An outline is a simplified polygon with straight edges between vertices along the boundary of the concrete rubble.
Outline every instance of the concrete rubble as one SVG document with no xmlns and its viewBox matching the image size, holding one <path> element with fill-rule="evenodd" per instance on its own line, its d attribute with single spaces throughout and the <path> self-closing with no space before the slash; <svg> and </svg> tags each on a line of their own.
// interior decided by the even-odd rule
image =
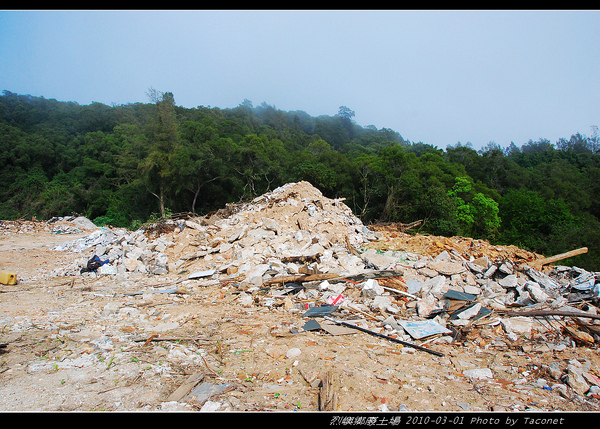
<svg viewBox="0 0 600 429">
<path fill-rule="evenodd" d="M 176 270 L 180 267 L 193 265 L 200 270 L 214 270 L 228 278 L 245 277 L 243 284 L 262 285 L 264 281 L 277 275 L 296 275 L 305 264 L 297 261 L 313 261 L 309 266 L 322 273 L 333 271 L 350 275 L 364 272 L 367 268 L 364 260 L 350 252 L 350 246 L 355 248 L 377 239 L 377 235 L 364 226 L 341 201 L 327 199 L 315 188 L 303 182 L 283 186 L 250 202 L 235 207 L 235 212 L 228 217 L 213 219 L 170 221 L 171 230 L 191 236 L 195 240 L 189 243 L 189 248 L 195 250 L 175 260 L 165 254 L 166 249 L 174 246 L 175 242 L 163 236 L 149 239 L 147 230 L 129 231 L 113 228 L 98 228 L 88 236 L 56 246 L 55 250 L 94 255 L 109 261 L 98 274 L 118 274 L 126 272 L 137 272 L 151 274 L 166 274 Z M 74 275 L 87 260 L 82 259 L 78 264 L 65 270 L 64 275 Z M 189 265 L 190 260 L 199 262 Z"/>
<path fill-rule="evenodd" d="M 435 254 L 421 254 L 405 250 L 380 250 L 371 245 L 383 239 L 385 234 L 363 224 L 340 199 L 329 199 L 307 182 L 288 183 L 247 203 L 233 205 L 207 216 L 187 216 L 171 219 L 133 231 L 108 227 L 96 227 L 84 218 L 70 219 L 74 229 L 48 222 L 47 228 L 60 235 L 88 229 L 90 234 L 56 245 L 54 251 L 81 255 L 75 262 L 49 272 L 45 276 L 95 278 L 107 276 L 118 283 L 135 283 L 144 278 L 165 279 L 163 287 L 142 286 L 128 294 L 150 304 L 157 294 L 189 295 L 199 288 L 217 285 L 232 292 L 241 307 L 282 311 L 299 319 L 294 333 L 316 330 L 335 335 L 347 335 L 352 329 L 328 323 L 321 317 L 305 316 L 310 309 L 332 310 L 334 319 L 357 320 L 374 333 L 433 350 L 442 345 L 459 345 L 479 330 L 493 331 L 496 335 L 482 347 L 486 350 L 519 350 L 527 352 L 541 348 L 557 352 L 582 346 L 595 348 L 600 338 L 600 317 L 597 311 L 600 273 L 567 266 L 553 266 L 544 271 L 532 268 L 526 261 L 465 255 L 451 249 L 440 248 Z M 588 361 L 574 359 L 562 367 L 540 364 L 553 383 L 540 379 L 538 387 L 562 391 L 567 398 L 573 393 L 597 397 L 600 380 Z M 140 308 L 108 302 L 102 310 L 101 317 L 140 319 Z M 494 382 L 494 368 L 464 368 L 463 375 L 468 379 Z M 146 323 L 148 332 L 168 332 L 182 321 L 165 319 L 157 323 Z M 99 338 L 93 346 L 97 350 L 111 350 L 110 338 Z M 104 264 L 90 272 L 82 269 L 94 255 Z M 302 353 L 299 348 L 289 348 L 287 358 L 294 359 Z M 417 348 L 401 347 L 403 354 L 422 353 Z M 63 367 L 83 365 L 87 362 L 61 361 Z M 535 318 L 521 312 L 546 311 L 544 315 Z M 164 408 L 180 409 L 177 402 L 164 402 Z M 179 348 L 182 358 L 194 354 Z M 19 330 L 14 320 L 11 330 Z"/>
<path fill-rule="evenodd" d="M 509 260 L 467 259 L 455 252 L 442 251 L 434 257 L 402 251 L 382 251 L 369 248 L 369 244 L 383 236 L 366 227 L 342 201 L 329 199 L 307 182 L 286 184 L 245 204 L 229 206 L 226 215 L 165 221 L 171 234 L 153 234 L 151 227 L 134 231 L 111 228 L 97 228 L 88 236 L 56 246 L 54 250 L 86 254 L 72 266 L 64 268 L 63 275 L 79 275 L 88 258 L 94 255 L 107 262 L 95 272 L 84 275 L 126 275 L 133 272 L 152 275 L 187 274 L 187 281 L 218 281 L 222 284 L 233 283 L 246 293 L 240 299 L 249 302 L 247 297 L 257 293 L 264 287 L 279 286 L 321 276 L 322 281 L 309 281 L 296 297 L 314 300 L 313 304 L 325 304 L 340 295 L 339 307 L 421 318 L 434 318 L 440 325 L 461 328 L 481 318 L 503 326 L 507 333 L 530 335 L 533 328 L 541 326 L 533 318 L 520 316 L 508 317 L 492 315 L 493 311 L 522 309 L 533 310 L 547 308 L 559 311 L 577 310 L 570 304 L 585 301 L 597 303 L 599 296 L 598 273 L 591 273 L 577 267 L 556 266 L 549 275 L 525 265 L 517 266 Z M 380 281 L 348 282 L 347 278 L 376 271 L 387 271 L 401 274 Z M 355 300 L 342 294 L 348 289 L 361 289 L 360 296 Z M 253 301 L 258 304 L 273 303 L 273 296 L 267 295 Z M 597 316 L 596 306 L 590 305 L 584 311 Z M 383 288 L 391 282 L 396 288 Z"/>
</svg>

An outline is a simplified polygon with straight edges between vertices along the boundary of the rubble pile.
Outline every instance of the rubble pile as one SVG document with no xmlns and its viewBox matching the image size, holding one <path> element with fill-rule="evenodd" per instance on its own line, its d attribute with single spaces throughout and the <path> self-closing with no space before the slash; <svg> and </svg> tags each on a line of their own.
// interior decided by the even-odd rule
<svg viewBox="0 0 600 429">
<path fill-rule="evenodd" d="M 193 305 L 226 302 L 226 312 L 235 304 L 236 313 L 221 319 L 230 322 L 240 315 L 254 318 L 261 314 L 286 316 L 286 322 L 267 327 L 268 335 L 277 338 L 312 332 L 334 337 L 363 332 L 397 345 L 400 354 L 428 353 L 447 360 L 440 361 L 456 367 L 467 380 L 493 380 L 500 374 L 516 372 L 516 368 L 496 364 L 485 367 L 462 366 L 456 357 L 468 343 L 475 346 L 476 353 L 517 350 L 524 353 L 558 353 L 582 347 L 595 348 L 600 338 L 600 315 L 597 310 L 600 297 L 600 272 L 590 272 L 574 266 L 541 264 L 542 257 L 512 246 L 494 246 L 481 240 L 459 237 L 432 237 L 363 224 L 340 199 L 328 199 L 307 181 L 285 185 L 245 203 L 228 205 L 225 209 L 205 216 L 176 216 L 134 231 L 108 227 L 97 227 L 84 218 L 57 219 L 46 223 L 2 223 L 6 232 L 33 231 L 40 228 L 58 234 L 88 231 L 92 232 L 53 247 L 53 251 L 79 255 L 75 261 L 50 272 L 49 276 L 81 278 L 85 294 L 76 305 L 90 305 L 100 299 L 93 322 L 83 330 L 87 337 L 102 333 L 97 341 L 120 341 L 123 349 L 134 350 L 141 340 L 146 345 L 194 320 Z M 556 390 L 568 399 L 572 392 L 600 400 L 600 374 L 585 357 L 560 365 L 555 362 L 536 366 L 534 388 Z M 198 344 L 183 351 L 173 345 L 168 355 L 177 351 L 181 360 L 208 366 L 203 356 L 210 356 Z M 4 326 L 18 333 L 26 320 L 5 318 Z M 284 357 L 296 360 L 309 341 L 289 349 Z M 260 321 L 249 327 L 235 328 L 234 334 L 262 328 Z M 93 353 L 104 354 L 103 343 L 95 344 Z M 524 372 L 510 385 L 519 386 L 526 377 Z M 185 308 L 179 316 L 170 315 L 178 305 Z M 273 358 L 278 355 L 270 348 L 264 354 Z M 44 316 L 30 326 L 42 326 Z M 171 309 L 164 314 L 153 306 Z M 96 291 L 90 284 L 104 285 Z M 469 403 L 456 403 L 465 410 Z M 276 382 L 290 379 L 288 374 Z M 52 319 L 53 328 L 61 325 Z M 449 372 L 447 380 L 456 378 Z"/>
<path fill-rule="evenodd" d="M 45 222 L 41 222 L 34 219 L 30 221 L 24 220 L 4 220 L 0 221 L 0 231 L 6 233 L 16 233 L 20 234 L 33 233 L 41 231 L 48 231 L 57 234 L 74 234 L 96 229 L 96 225 L 84 216 L 68 216 L 66 217 L 54 217 Z"/>
<path fill-rule="evenodd" d="M 278 276 L 299 274 L 304 268 L 304 273 L 327 273 L 331 272 L 351 274 L 362 272 L 366 269 L 365 264 L 353 249 L 377 238 L 376 234 L 367 229 L 362 223 L 341 200 L 332 200 L 324 197 L 321 192 L 307 182 L 299 182 L 285 185 L 259 197 L 248 203 L 237 206 L 229 216 L 209 222 L 205 225 L 188 221 L 184 224 L 197 230 L 195 241 L 189 244 L 196 247 L 196 251 L 182 257 L 178 263 L 193 269 L 215 270 L 232 278 L 244 277 L 241 282 L 259 286 L 269 279 Z"/>
<path fill-rule="evenodd" d="M 332 272 L 350 274 L 362 273 L 367 267 L 354 249 L 377 238 L 377 234 L 367 229 L 342 201 L 325 198 L 319 191 L 307 182 L 286 184 L 245 204 L 229 205 L 226 218 L 217 213 L 209 218 L 170 220 L 171 228 L 165 228 L 171 234 L 154 234 L 155 230 L 149 227 L 132 232 L 115 228 L 102 228 L 85 237 L 59 245 L 54 250 L 84 253 L 97 256 L 107 263 L 100 268 L 98 274 L 116 274 L 130 272 L 153 274 L 165 274 L 184 268 L 190 270 L 213 270 L 233 278 L 244 277 L 243 283 L 258 285 L 276 275 L 297 274 L 303 269 L 318 273 Z M 79 267 L 85 266 L 87 259 L 78 260 Z M 67 273 L 74 274 L 78 269 L 72 266 Z"/>
<path fill-rule="evenodd" d="M 72 241 L 62 243 L 53 248 L 57 251 L 65 251 L 91 255 L 82 258 L 69 266 L 63 268 L 63 275 L 79 275 L 86 266 L 91 257 L 97 256 L 103 263 L 95 272 L 100 275 L 117 274 L 123 274 L 130 272 L 159 275 L 168 273 L 167 265 L 168 259 L 164 252 L 167 247 L 174 244 L 162 237 L 149 241 L 143 230 L 129 231 L 123 229 L 102 227 L 98 228 L 89 235 Z"/>
<path fill-rule="evenodd" d="M 140 273 L 156 275 L 177 274 L 184 286 L 218 281 L 222 285 L 232 285 L 241 291 L 239 301 L 244 305 L 284 306 L 287 310 L 299 312 L 314 307 L 328 306 L 346 314 L 368 314 L 382 326 L 377 331 L 396 336 L 404 341 L 429 340 L 434 336 L 455 342 L 462 332 L 478 324 L 500 325 L 508 336 L 531 336 L 534 330 L 547 331 L 551 322 L 517 314 L 517 310 L 554 311 L 553 319 L 564 313 L 590 314 L 577 328 L 565 329 L 571 334 L 551 347 L 566 347 L 570 340 L 592 344 L 599 338 L 597 304 L 600 290 L 596 280 L 600 273 L 588 272 L 577 267 L 557 266 L 547 273 L 531 267 L 539 256 L 510 247 L 511 259 L 505 249 L 495 246 L 484 255 L 482 242 L 439 238 L 429 239 L 428 251 L 420 254 L 405 250 L 383 250 L 376 245 L 398 237 L 397 233 L 375 232 L 365 226 L 340 199 L 328 199 L 307 181 L 286 184 L 247 203 L 232 205 L 210 216 L 170 220 L 158 227 L 154 225 L 133 232 L 109 228 L 98 228 L 88 236 L 57 246 L 54 250 L 76 252 L 88 255 L 64 271 L 64 275 L 79 275 L 91 255 L 97 256 L 103 265 L 87 275 Z M 423 242 L 424 237 L 416 235 L 413 240 Z"/>
</svg>

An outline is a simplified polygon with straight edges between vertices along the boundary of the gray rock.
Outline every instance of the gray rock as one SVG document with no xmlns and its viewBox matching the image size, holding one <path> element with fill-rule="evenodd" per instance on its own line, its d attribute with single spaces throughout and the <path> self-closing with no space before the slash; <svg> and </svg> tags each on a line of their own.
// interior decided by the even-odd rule
<svg viewBox="0 0 600 429">
<path fill-rule="evenodd" d="M 434 261 L 451 261 L 452 259 L 449 253 L 445 250 L 443 251 L 435 257 Z"/>
<path fill-rule="evenodd" d="M 520 316 L 515 317 L 505 318 L 501 320 L 502 325 L 507 333 L 513 333 L 519 335 L 530 335 L 532 329 L 533 323 L 532 318 Z"/>
<path fill-rule="evenodd" d="M 559 380 L 562 375 L 563 371 L 562 370 L 557 362 L 552 363 L 546 367 L 549 375 L 556 380 Z"/>
<path fill-rule="evenodd" d="M 279 224 L 276 220 L 269 218 L 263 217 L 262 220 L 263 227 L 268 230 L 274 231 L 276 233 L 280 232 L 279 231 Z"/>
<path fill-rule="evenodd" d="M 518 286 L 518 279 L 516 275 L 512 274 L 510 274 L 503 278 L 498 280 L 497 283 L 504 288 L 513 288 Z"/>
<path fill-rule="evenodd" d="M 491 278 L 492 276 L 497 270 L 498 269 L 496 265 L 492 265 L 486 270 L 483 276 L 485 278 Z"/>
<path fill-rule="evenodd" d="M 376 279 L 369 279 L 359 285 L 362 289 L 362 297 L 372 298 L 383 294 L 385 290 L 379 284 Z"/>
<path fill-rule="evenodd" d="M 463 375 L 464 375 L 469 378 L 484 379 L 492 379 L 493 377 L 492 371 L 488 368 L 474 368 L 476 369 L 471 369 L 463 371 Z"/>
<path fill-rule="evenodd" d="M 486 269 L 480 265 L 472 262 L 466 262 L 465 264 L 471 271 L 479 274 L 483 273 Z"/>
<path fill-rule="evenodd" d="M 239 304 L 243 307 L 249 307 L 253 306 L 254 302 L 254 300 L 252 296 L 243 292 L 239 294 L 238 300 Z"/>
<path fill-rule="evenodd" d="M 461 264 L 448 261 L 444 260 L 437 260 L 437 259 L 432 262 L 428 264 L 428 268 L 432 269 L 443 275 L 450 276 L 462 273 L 466 271 L 466 268 Z"/>
<path fill-rule="evenodd" d="M 412 294 L 416 294 L 420 292 L 422 288 L 422 282 L 419 280 L 415 279 L 411 279 L 406 281 L 408 292 Z"/>
<path fill-rule="evenodd" d="M 389 296 L 383 296 L 379 295 L 374 298 L 370 305 L 371 310 L 380 309 L 389 313 L 394 314 L 399 313 L 399 309 L 393 305 L 392 306 L 391 300 Z"/>
<path fill-rule="evenodd" d="M 484 298 L 492 298 L 497 297 L 502 295 L 506 292 L 504 288 L 500 286 L 497 282 L 489 280 L 484 284 L 483 288 L 483 293 L 482 293 Z"/>
<path fill-rule="evenodd" d="M 547 290 L 554 290 L 560 288 L 559 284 L 547 275 L 530 267 L 526 266 L 524 269 L 525 273 L 535 282 Z"/>
<path fill-rule="evenodd" d="M 426 281 L 423 286 L 422 291 L 423 294 L 430 294 L 435 296 L 439 298 L 442 298 L 444 294 L 448 291 L 449 286 L 446 281 L 446 277 L 442 275 L 439 275 Z"/>
<path fill-rule="evenodd" d="M 462 287 L 464 292 L 470 294 L 476 295 L 480 295 L 482 292 L 482 291 L 479 287 L 475 286 L 467 285 L 463 285 Z"/>
<path fill-rule="evenodd" d="M 583 376 L 581 372 L 581 368 L 578 368 L 571 364 L 570 363 L 567 367 L 565 381 L 567 385 L 568 385 L 579 394 L 582 395 L 588 391 L 590 387 Z"/>
<path fill-rule="evenodd" d="M 286 356 L 288 358 L 294 358 L 298 356 L 302 353 L 300 349 L 298 348 L 292 348 L 287 351 Z"/>
<path fill-rule="evenodd" d="M 78 227 L 82 229 L 93 230 L 94 230 L 100 227 L 95 225 L 92 221 L 85 217 L 81 216 L 80 216 L 70 221 L 73 223 Z"/>
<path fill-rule="evenodd" d="M 588 396 L 591 395 L 599 395 L 600 393 L 600 387 L 595 385 L 592 385 L 589 390 L 587 394 Z"/>
<path fill-rule="evenodd" d="M 458 318 L 462 320 L 467 320 L 471 319 L 478 314 L 482 306 L 482 304 L 480 303 L 476 303 L 471 307 L 463 311 L 458 314 Z"/>
<path fill-rule="evenodd" d="M 423 267 L 419 269 L 418 268 L 418 273 L 421 275 L 432 278 L 437 276 L 440 274 L 435 270 L 427 267 Z"/>
<path fill-rule="evenodd" d="M 465 402 L 457 402 L 457 406 L 458 406 L 465 411 L 470 411 L 472 408 L 470 404 Z"/>
<path fill-rule="evenodd" d="M 529 293 L 533 300 L 539 303 L 544 303 L 550 301 L 551 297 L 540 287 L 540 285 L 535 282 L 528 282 L 523 286 Z"/>
<path fill-rule="evenodd" d="M 97 272 L 101 275 L 116 275 L 117 273 L 117 267 L 109 264 L 105 264 L 100 267 Z"/>
<path fill-rule="evenodd" d="M 375 252 L 369 252 L 369 251 L 362 254 L 362 258 L 366 265 L 371 267 L 376 270 L 384 270 L 389 268 L 395 265 L 398 261 L 398 259 L 393 257 L 382 254 L 378 254 Z"/>
<path fill-rule="evenodd" d="M 416 306 L 419 317 L 426 317 L 430 315 L 433 310 L 440 308 L 438 305 L 438 301 L 434 296 L 429 295 L 417 301 Z"/>
<path fill-rule="evenodd" d="M 155 265 L 150 267 L 149 268 L 149 272 L 154 275 L 164 275 L 168 274 L 168 270 L 166 266 L 161 266 Z"/>
<path fill-rule="evenodd" d="M 514 273 L 514 268 L 512 264 L 507 262 L 504 263 L 499 266 L 498 270 L 501 272 L 505 274 L 510 275 Z"/>
<path fill-rule="evenodd" d="M 567 386 L 565 384 L 561 383 L 555 383 L 550 386 L 552 390 L 558 391 L 563 397 L 568 398 L 569 398 Z"/>
</svg>

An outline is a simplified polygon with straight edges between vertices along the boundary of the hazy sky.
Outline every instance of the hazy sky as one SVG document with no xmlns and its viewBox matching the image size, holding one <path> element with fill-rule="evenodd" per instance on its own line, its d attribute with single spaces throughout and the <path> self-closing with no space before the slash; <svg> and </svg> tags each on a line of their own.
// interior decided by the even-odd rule
<svg viewBox="0 0 600 429">
<path fill-rule="evenodd" d="M 357 124 L 391 128 L 413 143 L 421 141 L 444 149 L 449 145 L 471 142 L 476 149 L 492 141 L 504 147 L 544 138 L 554 142 L 578 132 L 589 136 L 593 125 L 600 126 L 600 11 L 452 10 L 309 10 L 55 11 L 20 11 L 0 10 L 0 90 L 86 104 L 97 101 L 108 105 L 150 101 L 146 94 L 149 87 L 174 94 L 176 104 L 186 107 L 208 106 L 226 108 L 238 106 L 245 98 L 257 106 L 264 102 L 283 110 L 302 110 L 313 116 L 335 115 L 342 104 L 355 111 Z"/>
</svg>

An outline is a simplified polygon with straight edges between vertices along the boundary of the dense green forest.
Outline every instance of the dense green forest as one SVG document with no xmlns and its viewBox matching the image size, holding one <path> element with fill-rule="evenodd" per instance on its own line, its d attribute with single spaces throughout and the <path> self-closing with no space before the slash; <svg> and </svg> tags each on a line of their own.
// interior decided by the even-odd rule
<svg viewBox="0 0 600 429">
<path fill-rule="evenodd" d="M 492 142 L 477 152 L 469 142 L 441 149 L 422 142 L 409 142 L 393 129 L 356 125 L 353 111 L 342 105 L 336 115 L 313 117 L 302 111 L 283 111 L 263 102 L 259 107 L 246 100 L 234 108 L 205 107 L 185 108 L 177 105 L 172 93 L 148 90 L 149 102 L 110 106 L 99 103 L 84 105 L 3 91 L 0 102 L 0 219 L 36 218 L 40 220 L 79 212 L 99 224 L 136 228 L 146 221 L 181 212 L 204 214 L 224 207 L 226 203 L 245 201 L 290 181 L 308 180 L 329 198 L 345 197 L 347 205 L 365 222 L 410 222 L 424 220 L 418 232 L 449 236 L 459 235 L 486 239 L 495 244 L 513 244 L 548 256 L 585 246 L 590 252 L 569 260 L 570 264 L 600 272 L 600 137 L 595 126 L 591 138 L 579 133 L 553 143 L 544 139 L 513 144 L 505 149 Z"/>
</svg>

